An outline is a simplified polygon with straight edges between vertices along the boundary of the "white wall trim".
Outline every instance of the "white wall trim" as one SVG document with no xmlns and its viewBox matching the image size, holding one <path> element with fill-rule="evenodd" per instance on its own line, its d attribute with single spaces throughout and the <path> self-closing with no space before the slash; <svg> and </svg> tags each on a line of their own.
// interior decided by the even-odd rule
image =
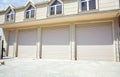
<svg viewBox="0 0 120 77">
<path fill-rule="evenodd" d="M 38 58 L 42 58 L 42 28 L 40 26 L 37 30 L 37 52 L 36 57 Z"/>
<path fill-rule="evenodd" d="M 8 36 L 7 45 L 6 49 L 7 47 L 6 52 L 6 56 L 10 55 L 9 54 L 9 43 L 10 35 L 10 31 L 8 31 Z M 6 38 L 6 37 L 5 36 L 5 38 Z"/>
<path fill-rule="evenodd" d="M 116 17 L 113 22 L 113 28 L 114 38 L 114 42 L 113 40 L 114 44 L 114 48 L 115 52 L 114 51 L 115 55 L 114 53 L 115 61 L 118 62 L 119 62 L 119 56 L 120 58 L 119 53 L 119 28 L 118 19 Z"/>
<path fill-rule="evenodd" d="M 76 47 L 75 42 L 75 24 L 71 24 L 70 27 L 70 48 L 71 56 L 71 60 L 76 60 L 77 58 L 76 53 L 76 49 L 75 45 Z"/>
<path fill-rule="evenodd" d="M 114 61 L 118 61 L 116 59 L 116 48 L 115 43 L 116 45 L 115 36 L 115 32 L 114 28 L 115 30 L 114 26 L 115 24 L 113 20 L 112 22 L 112 28 L 113 40 L 113 44 L 114 56 Z"/>
<path fill-rule="evenodd" d="M 80 22 L 75 22 L 76 25 L 80 24 L 84 24 L 95 23 L 108 22 L 113 22 L 113 20 L 98 20 L 96 21 L 92 21 Z"/>
<path fill-rule="evenodd" d="M 12 56 L 17 57 L 18 55 L 18 30 L 16 28 L 15 32 L 15 36 L 14 47 L 14 52 L 13 50 L 14 55 Z"/>
</svg>

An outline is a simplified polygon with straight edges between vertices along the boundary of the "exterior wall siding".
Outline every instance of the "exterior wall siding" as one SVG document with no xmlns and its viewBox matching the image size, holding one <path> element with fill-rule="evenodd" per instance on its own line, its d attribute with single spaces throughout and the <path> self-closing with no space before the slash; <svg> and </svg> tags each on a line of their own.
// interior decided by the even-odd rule
<svg viewBox="0 0 120 77">
<path fill-rule="evenodd" d="M 115 23 L 113 23 L 114 25 L 113 29 L 114 35 L 114 44 L 115 48 L 114 46 L 115 50 L 114 48 L 115 52 L 116 55 L 114 55 L 116 59 L 116 61 L 120 61 L 120 54 L 119 50 L 120 52 L 119 47 L 119 42 L 120 38 L 119 27 L 119 21 L 118 17 L 116 17 L 113 22 Z"/>
<path fill-rule="evenodd" d="M 3 14 L 1 15 L 0 16 L 0 24 L 4 24 L 5 20 L 5 15 Z"/>
<path fill-rule="evenodd" d="M 78 1 L 76 0 L 66 0 L 65 2 L 64 0 L 63 6 L 64 10 L 63 8 L 64 12 L 64 15 L 77 14 L 78 12 Z"/>
<path fill-rule="evenodd" d="M 24 10 L 19 10 L 21 11 L 17 11 L 16 14 L 15 18 L 15 22 L 22 22 L 24 19 Z"/>
<path fill-rule="evenodd" d="M 114 48 L 117 48 L 118 44 L 117 46 L 117 42 L 118 34 L 117 36 L 118 30 L 116 28 L 118 27 L 118 23 L 116 19 L 115 22 L 116 23 L 112 23 L 109 25 L 114 25 L 114 27 L 112 27 L 113 32 L 112 32 L 114 36 L 113 36 L 113 40 L 112 39 L 113 45 L 108 48 L 111 48 L 110 51 L 112 50 L 114 50 L 112 51 L 119 52 L 115 49 L 115 50 L 112 49 Z M 14 53 L 18 51 L 14 51 L 15 46 L 14 43 L 16 42 L 15 39 L 15 35 L 14 31 L 11 31 L 9 36 L 7 35 L 6 36 L 4 35 L 6 39 L 7 37 L 8 36 L 9 38 L 9 43 L 8 41 L 9 47 L 9 51 L 13 51 L 8 53 L 10 54 L 8 55 L 12 56 L 13 55 L 10 55 Z M 74 32 L 78 30 L 76 29 L 75 28 L 74 30 L 72 26 L 71 29 L 73 29 L 73 30 L 71 30 L 68 32 L 71 34 L 67 34 L 70 35 L 69 38 L 68 39 L 72 38 L 70 37 L 71 36 L 73 36 L 74 39 L 77 35 L 75 33 L 70 33 L 72 32 Z M 43 28 L 45 27 L 41 27 L 42 29 L 43 30 L 42 32 L 42 36 L 40 37 L 39 38 L 41 38 L 41 39 L 47 34 L 43 34 L 43 32 L 44 31 L 45 31 L 44 29 L 48 28 L 47 27 Z M 70 48 L 70 50 L 76 50 L 76 47 L 74 47 L 74 45 L 72 46 L 69 45 L 68 48 Z M 60 29 L 56 30 L 58 31 L 51 33 L 54 34 L 52 33 L 56 34 L 58 32 L 63 32 L 64 31 L 60 31 L 57 30 L 59 30 Z M 75 53 L 75 51 L 73 52 L 67 53 L 70 55 L 76 54 Z M 117 61 L 116 58 L 118 58 L 120 57 L 116 55 L 116 54 L 115 52 L 115 56 L 114 56 L 116 61 Z M 38 38 L 39 35 L 37 32 L 34 34 L 38 35 L 37 38 L 34 39 L 38 39 Z M 72 56 L 68 59 L 74 58 L 73 59 L 76 57 Z M 106 52 L 102 52 L 101 54 L 104 55 Z M 71 24 L 68 26 L 70 27 L 70 25 L 72 25 L 75 27 L 76 26 L 72 24 Z M 106 51 L 106 49 L 105 49 L 104 48 L 103 46 L 102 50 L 104 51 L 104 49 Z M 92 26 L 88 23 L 87 24 L 88 26 Z M 18 34 L 18 37 L 23 38 L 19 36 L 19 32 Z M 43 39 L 43 40 L 47 39 L 50 37 Z M 75 42 L 75 40 L 72 40 L 72 42 Z M 44 42 L 41 44 L 42 47 Z M 97 21 L 96 23 L 92 23 L 94 24 L 98 23 Z M 78 42 L 76 42 L 76 44 L 74 44 L 77 45 Z M 54 24 L 53 27 L 53 28 L 55 28 Z M 23 31 L 27 30 L 23 28 L 24 30 Z M 37 47 L 36 45 L 36 49 L 37 51 Z M 99 26 L 100 28 L 100 25 L 96 25 Z M 114 52 L 113 53 L 112 55 L 114 55 Z M 114 59 L 113 57 L 110 58 Z M 104 24 L 105 26 L 107 25 L 105 24 Z M 52 28 L 52 27 L 48 27 L 50 28 Z M 6 32 L 6 30 L 3 31 Z M 110 38 L 108 39 L 111 39 L 112 37 Z M 16 39 L 19 40 L 19 39 L 20 38 Z M 70 39 L 69 42 L 71 42 Z M 36 54 L 39 55 L 39 53 Z M 60 41 L 55 41 L 58 42 Z M 17 47 L 19 46 L 18 44 Z M 91 29 L 93 29 L 92 27 Z M 52 29 L 51 31 L 53 31 Z M 103 32 L 102 34 L 104 34 Z M 93 47 L 95 47 L 94 45 Z M 47 56 L 46 54 L 45 56 Z M 96 58 L 98 58 L 97 56 Z M 81 58 L 80 60 L 82 60 Z M 114 29 L 116 30 L 113 30 Z M 43 57 L 43 54 L 42 55 Z"/>
<path fill-rule="evenodd" d="M 8 43 L 9 37 L 8 39 L 9 35 L 9 31 L 8 31 L 4 29 L 2 30 L 3 34 L 2 32 L 3 37 L 2 35 L 2 40 L 4 40 L 4 46 L 6 55 L 8 55 Z"/>
<path fill-rule="evenodd" d="M 39 55 L 41 57 L 44 53 L 43 54 L 40 52 L 45 51 L 45 48 L 41 46 L 45 45 L 44 44 L 44 40 L 46 39 L 52 38 L 52 36 L 53 34 L 53 37 L 58 35 L 61 34 L 61 36 L 62 37 L 64 33 L 62 35 L 61 33 L 65 31 L 68 31 L 67 35 L 64 35 L 64 36 L 68 36 L 67 38 L 69 39 L 67 43 L 69 43 L 67 47 L 69 48 L 61 48 L 65 50 L 65 51 L 72 51 L 69 54 L 73 55 L 69 58 L 71 59 L 75 59 L 77 57 L 76 48 L 78 42 L 76 42 L 76 34 L 75 32 L 77 31 L 76 26 L 77 23 L 75 22 L 70 22 L 69 25 L 70 28 L 67 28 L 67 29 L 63 31 L 58 29 L 54 29 L 54 32 L 53 30 L 50 29 L 50 31 L 53 31 L 51 34 L 49 32 L 47 29 L 47 27 L 44 28 L 43 25 L 39 25 L 40 29 L 40 31 L 37 27 L 38 31 L 38 33 L 35 29 L 35 33 L 31 35 L 31 33 L 28 34 L 30 34 L 29 37 L 34 35 L 36 38 L 35 43 L 39 45 L 37 46 L 36 46 L 34 51 L 39 51 L 36 53 L 40 53 L 41 54 L 36 54 L 37 56 Z M 24 40 L 25 37 L 28 38 L 28 36 L 25 36 L 23 31 L 21 30 L 22 35 L 20 37 L 20 33 L 18 33 L 19 32 L 20 32 L 18 28 L 17 28 L 16 28 L 12 29 L 16 31 L 11 31 L 8 33 L 9 30 L 13 28 L 9 28 L 7 32 L 4 28 L 4 36 L 3 34 L 6 44 L 6 49 L 13 52 L 8 52 L 8 54 L 12 54 L 9 56 L 15 56 L 15 53 L 17 53 L 17 46 L 19 49 L 19 40 L 20 42 L 23 41 L 18 39 L 23 38 Z M 114 26 L 109 29 L 114 30 L 112 31 L 113 37 L 110 37 L 110 39 L 113 38 L 112 43 L 113 41 L 113 45 L 112 45 L 108 48 L 112 48 L 109 50 L 112 50 L 114 48 L 115 53 L 114 57 L 117 62 L 116 58 L 119 59 L 119 45 L 118 40 L 119 36 L 118 23 L 117 17 L 110 25 Z M 79 12 L 79 5 L 78 1 L 80 0 L 63 0 L 63 15 L 69 15 L 78 14 Z M 98 7 L 99 11 L 109 10 L 118 9 L 119 7 L 119 0 L 98 0 Z M 48 4 L 43 4 L 45 5 L 41 5 L 37 7 L 36 8 L 36 19 L 46 19 L 48 15 L 49 11 L 48 8 Z M 15 22 L 22 22 L 26 19 L 24 19 L 25 15 L 24 14 L 24 10 L 18 10 L 20 11 L 16 11 L 15 18 Z M 0 24 L 4 24 L 5 19 L 5 15 L 1 14 L 0 17 Z M 55 40 L 51 39 L 56 42 L 54 43 L 60 42 L 61 38 L 58 37 L 56 37 Z M 48 25 L 47 26 L 49 26 L 57 25 L 57 23 Z M 27 43 L 23 42 L 25 44 L 22 44 L 28 46 Z M 91 25 L 89 23 L 85 23 L 89 26 Z M 55 50 L 51 50 L 56 52 L 57 49 L 54 49 Z M 90 22 L 96 22 L 91 20 Z M 93 31 L 93 27 L 90 31 Z M 49 49 L 53 49 L 55 47 L 55 46 L 52 48 Z M 101 19 L 97 20 L 100 21 L 101 21 Z M 102 20 L 102 22 L 104 21 L 106 20 Z M 47 37 L 47 34 L 49 34 L 51 35 L 48 35 Z M 49 45 L 47 40 L 47 44 Z M 102 54 L 105 52 L 101 52 Z M 64 40 L 62 41 L 65 43 Z M 102 51 L 106 50 L 104 49 L 105 50 L 100 50 Z M 112 54 L 109 55 L 113 55 L 114 53 Z M 80 24 L 82 22 L 81 20 Z M 36 27 L 33 25 L 32 25 L 32 26 Z M 17 29 L 18 29 L 18 31 L 17 33 Z M 81 31 L 82 30 L 77 30 L 80 31 Z M 24 35 L 24 39 L 23 36 L 23 34 Z M 95 39 L 94 37 L 93 41 Z M 63 45 L 65 45 L 64 44 L 60 44 Z M 89 49 L 85 50 L 88 51 L 88 50 Z M 47 56 L 46 53 L 45 56 Z M 112 57 L 111 57 L 112 59 L 114 58 Z M 65 23 L 60 23 L 63 24 Z M 103 34 L 105 33 L 100 33 Z M 58 40 L 59 39 L 60 39 L 60 41 Z M 27 42 L 30 43 L 32 42 Z M 104 48 L 99 48 L 102 49 Z M 27 26 L 26 28 L 28 28 Z M 78 32 L 80 33 L 82 32 Z M 56 39 L 57 38 L 58 38 L 57 40 Z M 27 41 L 29 41 L 28 39 Z M 18 45 L 17 43 L 18 41 Z M 66 52 L 65 54 L 67 54 Z M 117 52 L 117 56 L 116 54 Z M 97 24 L 98 26 L 98 23 Z M 56 44 L 55 45 L 57 46 Z M 21 48 L 22 50 L 22 47 Z M 70 47 L 70 50 L 69 49 Z"/>
<path fill-rule="evenodd" d="M 99 9 L 100 11 L 104 10 L 108 10 L 119 9 L 119 0 L 100 0 L 98 1 L 99 5 Z"/>
<path fill-rule="evenodd" d="M 38 7 L 37 6 L 36 15 L 36 19 L 43 19 L 47 17 L 47 5 L 42 5 Z"/>
<path fill-rule="evenodd" d="M 69 15 L 78 14 L 80 10 L 80 6 L 79 8 L 80 4 L 80 0 L 64 0 L 63 3 L 63 15 Z M 109 10 L 118 9 L 119 9 L 119 0 L 96 0 L 98 4 L 96 4 L 99 11 Z M 42 4 L 44 5 L 37 6 L 36 9 L 36 19 L 44 19 L 48 17 L 49 11 L 48 5 L 50 4 Z M 24 10 L 25 9 L 16 11 L 15 18 L 15 22 L 20 22 L 24 21 L 24 16 L 25 18 L 24 14 Z M 4 24 L 5 19 L 5 15 L 3 14 L 1 14 L 0 17 L 0 24 Z"/>
</svg>

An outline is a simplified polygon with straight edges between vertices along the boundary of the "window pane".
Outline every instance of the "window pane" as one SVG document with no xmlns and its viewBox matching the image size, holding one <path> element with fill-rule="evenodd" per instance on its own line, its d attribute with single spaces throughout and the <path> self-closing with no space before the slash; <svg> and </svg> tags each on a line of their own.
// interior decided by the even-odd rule
<svg viewBox="0 0 120 77">
<path fill-rule="evenodd" d="M 35 12 L 35 10 L 31 10 L 31 18 L 34 18 Z"/>
<path fill-rule="evenodd" d="M 82 2 L 81 5 L 81 10 L 83 11 L 87 10 L 87 2 Z"/>
<path fill-rule="evenodd" d="M 9 21 L 14 20 L 14 11 L 13 10 L 9 10 L 9 11 L 6 16 L 6 21 Z"/>
<path fill-rule="evenodd" d="M 13 12 L 11 9 L 8 13 L 8 14 L 12 14 Z"/>
<path fill-rule="evenodd" d="M 97 9 L 96 8 L 96 0 L 90 0 L 89 3 L 89 10 Z"/>
<path fill-rule="evenodd" d="M 56 14 L 62 14 L 62 5 L 58 5 L 56 8 Z"/>
<path fill-rule="evenodd" d="M 31 4 L 26 11 L 26 18 L 34 18 L 35 14 L 34 15 L 35 11 L 35 9 Z"/>
<path fill-rule="evenodd" d="M 15 19 L 14 18 L 13 14 L 11 14 L 11 20 Z"/>
<path fill-rule="evenodd" d="M 9 21 L 9 15 L 6 16 L 6 21 Z"/>
<path fill-rule="evenodd" d="M 29 18 L 29 11 L 27 11 L 26 14 L 26 18 Z"/>
<path fill-rule="evenodd" d="M 50 15 L 54 15 L 55 13 L 55 7 L 51 7 L 50 11 Z"/>
</svg>

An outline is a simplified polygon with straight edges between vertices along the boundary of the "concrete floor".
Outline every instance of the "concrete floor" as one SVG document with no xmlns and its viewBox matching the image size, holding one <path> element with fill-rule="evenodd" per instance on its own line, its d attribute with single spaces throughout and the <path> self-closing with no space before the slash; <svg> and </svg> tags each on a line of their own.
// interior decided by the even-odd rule
<svg viewBox="0 0 120 77">
<path fill-rule="evenodd" d="M 107 62 L 97 61 L 98 62 L 92 61 L 66 61 L 58 60 L 60 61 L 56 60 L 42 60 L 34 59 L 36 60 L 30 59 L 6 59 L 5 62 L 7 64 L 3 65 L 0 65 L 0 77 L 120 77 L 120 63 L 111 62 Z"/>
</svg>

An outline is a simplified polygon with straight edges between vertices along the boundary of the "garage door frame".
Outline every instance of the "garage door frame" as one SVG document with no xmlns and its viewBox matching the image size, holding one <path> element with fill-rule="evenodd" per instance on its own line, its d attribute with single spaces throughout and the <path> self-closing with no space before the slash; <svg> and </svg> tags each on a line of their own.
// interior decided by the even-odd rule
<svg viewBox="0 0 120 77">
<path fill-rule="evenodd" d="M 101 20 L 101 21 L 89 21 L 89 22 L 81 22 L 81 23 L 78 22 L 78 23 L 75 23 L 75 28 L 76 28 L 76 25 L 89 24 L 90 23 L 94 24 L 94 23 L 104 23 L 105 22 L 107 23 L 107 22 L 111 22 L 112 23 L 111 25 L 112 25 L 112 35 L 113 35 L 113 52 L 114 53 L 113 56 L 114 56 L 114 61 L 117 61 L 117 57 L 116 57 L 118 53 L 116 53 L 117 52 L 118 46 L 116 45 L 116 41 L 115 41 L 115 23 L 114 20 L 105 20 L 105 21 L 104 20 Z M 75 52 L 76 52 L 75 58 L 77 59 L 77 44 L 76 44 L 76 40 L 75 40 Z M 75 32 L 75 39 L 76 39 L 76 32 Z M 115 49 L 115 46 L 117 49 Z M 76 31 L 76 30 L 75 30 Z"/>
<path fill-rule="evenodd" d="M 33 58 L 37 58 L 37 45 L 38 41 L 37 38 L 38 40 L 37 28 L 30 27 L 28 28 L 22 28 L 18 29 L 18 30 L 16 38 L 17 40 L 16 39 L 17 42 L 16 47 L 17 47 L 16 51 L 17 55 L 16 57 L 19 57 L 19 52 L 18 47 L 19 49 L 19 42 L 18 44 L 19 38 L 20 31 L 21 32 L 23 32 L 27 30 L 28 34 L 30 30 L 30 32 L 35 31 L 36 35 L 36 44 L 35 45 L 36 49 L 35 47 L 36 50 Z"/>
<path fill-rule="evenodd" d="M 68 25 L 51 25 L 53 26 L 48 26 L 42 27 L 41 34 L 42 32 L 41 36 L 42 34 L 41 38 L 42 36 L 41 42 L 42 44 L 40 45 L 42 46 L 41 50 L 40 54 L 41 52 L 41 58 L 43 58 L 43 51 L 44 53 L 43 48 L 43 41 L 42 43 L 43 36 L 43 27 L 44 29 L 47 28 L 56 28 L 56 26 L 59 30 L 59 26 L 61 29 L 62 26 L 68 28 L 69 32 L 68 30 L 69 35 L 67 36 L 69 36 L 68 40 L 69 42 L 70 43 L 70 26 Z M 68 57 L 70 58 L 68 60 L 72 59 L 71 58 L 70 45 L 69 43 L 68 45 L 69 49 L 68 47 L 68 54 L 70 54 Z"/>
<path fill-rule="evenodd" d="M 76 22 L 68 25 L 75 27 L 77 26 L 75 25 L 82 24 L 86 24 L 93 23 L 106 22 L 112 22 L 113 36 L 113 43 L 114 55 L 114 59 L 116 62 L 118 58 L 119 57 L 115 55 L 118 55 L 118 51 L 116 54 L 116 51 L 117 51 L 118 47 L 118 45 L 116 45 L 115 36 L 115 28 L 114 27 L 117 22 L 114 22 L 114 20 L 97 20 L 99 21 L 94 21 L 80 22 Z M 74 28 L 70 28 L 70 40 L 73 42 L 70 42 L 70 48 L 73 56 L 71 57 L 74 59 L 78 57 L 75 55 L 76 49 L 76 39 L 75 41 L 76 38 L 75 33 L 75 29 Z M 39 47 L 43 46 L 41 44 L 41 40 L 37 40 L 39 41 L 38 43 L 38 47 L 37 47 L 39 55 L 38 53 L 39 56 L 41 52 L 40 50 L 42 49 Z M 18 34 L 16 33 L 16 41 L 15 39 L 16 45 L 14 45 L 14 49 L 16 47 L 15 53 L 16 51 L 17 53 L 17 47 L 18 47 L 17 43 L 18 39 L 17 38 L 18 38 Z M 40 26 L 36 29 L 39 29 L 36 31 L 38 31 L 37 35 L 40 37 L 37 38 L 41 38 L 41 36 L 38 35 L 41 34 L 41 29 L 40 31 L 38 30 L 44 27 L 42 26 Z M 8 47 L 7 46 L 8 50 L 10 49 L 8 48 L 9 46 L 9 37 L 11 36 L 8 36 Z M 27 28 L 21 28 L 17 29 L 17 30 L 24 29 L 29 29 Z M 55 26 L 57 25 L 53 25 L 51 26 Z M 52 25 L 47 25 L 50 26 Z M 60 25 L 59 23 L 58 25 Z M 62 23 L 61 25 L 63 25 Z M 16 29 L 14 30 L 16 31 Z M 117 49 L 114 49 L 116 48 L 117 48 Z M 74 29 L 74 30 L 73 31 L 73 29 Z M 71 30 L 72 30 L 72 31 L 71 32 Z M 8 52 L 9 52 L 10 51 L 8 51 Z M 39 57 L 40 59 L 40 56 Z"/>
</svg>

